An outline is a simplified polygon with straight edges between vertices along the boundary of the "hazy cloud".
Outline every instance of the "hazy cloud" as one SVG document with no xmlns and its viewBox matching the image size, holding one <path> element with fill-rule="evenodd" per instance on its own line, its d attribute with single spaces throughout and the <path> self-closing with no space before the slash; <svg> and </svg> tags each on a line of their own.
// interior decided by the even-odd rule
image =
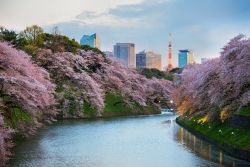
<svg viewBox="0 0 250 167">
<path fill-rule="evenodd" d="M 0 0 L 0 24 L 6 27 L 14 29 L 22 29 L 28 25 L 37 24 L 44 26 L 55 23 L 60 22 L 67 22 L 75 19 L 75 17 L 84 11 L 90 11 L 96 13 L 102 13 L 107 11 L 112 8 L 114 8 L 120 5 L 135 4 L 143 2 L 143 0 L 101 0 L 103 1 L 97 0 L 38 0 Z"/>
</svg>

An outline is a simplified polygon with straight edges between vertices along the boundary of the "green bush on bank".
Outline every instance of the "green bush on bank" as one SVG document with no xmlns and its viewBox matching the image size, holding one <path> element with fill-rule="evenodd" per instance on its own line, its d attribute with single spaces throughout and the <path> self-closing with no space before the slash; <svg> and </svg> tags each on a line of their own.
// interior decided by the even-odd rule
<svg viewBox="0 0 250 167">
<path fill-rule="evenodd" d="M 14 101 L 12 97 L 6 94 L 4 94 L 1 90 L 0 92 L 0 98 L 3 102 L 8 108 L 8 112 L 3 112 L 3 114 L 5 117 L 5 121 L 6 125 L 4 126 L 12 128 L 18 128 L 19 123 L 22 122 L 28 123 L 31 122 L 31 118 L 30 115 L 22 110 L 21 106 L 20 106 Z M 1 114 L 1 110 L 4 110 L 0 108 L 0 112 Z"/>
</svg>

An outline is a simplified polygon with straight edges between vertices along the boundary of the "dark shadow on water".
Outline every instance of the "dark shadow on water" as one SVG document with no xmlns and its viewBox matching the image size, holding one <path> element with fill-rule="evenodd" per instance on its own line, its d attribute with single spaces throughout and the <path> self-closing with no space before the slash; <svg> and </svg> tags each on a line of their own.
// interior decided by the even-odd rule
<svg viewBox="0 0 250 167">
<path fill-rule="evenodd" d="M 230 156 L 225 153 L 220 149 L 200 139 L 193 135 L 182 127 L 180 127 L 176 133 L 175 136 L 176 137 L 175 139 L 188 150 L 194 154 L 207 160 L 215 162 L 221 165 L 221 166 L 230 167 L 249 167 L 250 165 L 250 163 L 245 161 L 234 158 Z"/>
</svg>

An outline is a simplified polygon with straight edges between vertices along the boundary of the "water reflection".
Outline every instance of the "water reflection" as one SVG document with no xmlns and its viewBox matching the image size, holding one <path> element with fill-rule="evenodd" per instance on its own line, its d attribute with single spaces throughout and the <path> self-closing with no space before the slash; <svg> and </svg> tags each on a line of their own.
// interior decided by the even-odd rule
<svg viewBox="0 0 250 167">
<path fill-rule="evenodd" d="M 223 167 L 230 166 L 241 167 L 250 166 L 246 162 L 240 161 L 229 157 L 219 150 L 193 136 L 175 123 L 176 116 L 170 113 L 165 113 L 161 115 L 115 118 L 92 120 L 70 120 L 60 121 L 49 127 L 41 129 L 37 135 L 25 141 L 18 143 L 14 151 L 15 155 L 11 161 L 10 166 L 17 167 L 155 167 Z"/>
<path fill-rule="evenodd" d="M 187 149 L 193 153 L 207 160 L 212 161 L 218 163 L 222 166 L 231 167 L 249 167 L 250 165 L 248 162 L 242 161 L 238 159 L 236 159 L 226 154 L 221 150 L 210 144 L 196 137 L 186 130 L 182 128 L 179 128 L 176 134 L 176 138 L 180 144 L 181 144 Z"/>
</svg>

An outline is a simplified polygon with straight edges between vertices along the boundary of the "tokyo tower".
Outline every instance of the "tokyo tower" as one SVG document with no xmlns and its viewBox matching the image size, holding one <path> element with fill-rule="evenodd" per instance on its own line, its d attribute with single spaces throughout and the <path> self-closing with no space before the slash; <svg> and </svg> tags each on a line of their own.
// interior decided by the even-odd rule
<svg viewBox="0 0 250 167">
<path fill-rule="evenodd" d="M 167 69 L 170 70 L 173 68 L 172 59 L 172 51 L 171 38 L 171 32 L 169 35 L 169 39 L 168 52 L 168 64 Z"/>
</svg>

